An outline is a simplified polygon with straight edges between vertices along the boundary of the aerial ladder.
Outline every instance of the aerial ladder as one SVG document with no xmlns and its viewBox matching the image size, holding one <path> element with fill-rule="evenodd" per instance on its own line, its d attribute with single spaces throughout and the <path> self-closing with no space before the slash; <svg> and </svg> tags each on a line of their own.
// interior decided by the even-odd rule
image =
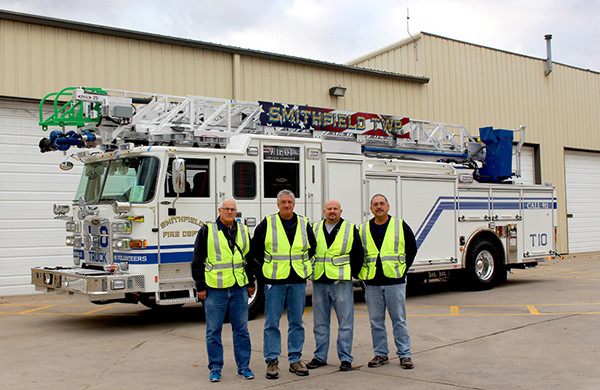
<svg viewBox="0 0 600 390">
<path fill-rule="evenodd" d="M 177 96 L 96 88 L 70 87 L 44 97 L 40 104 L 40 125 L 45 131 L 54 128 L 48 137 L 41 140 L 39 145 L 42 152 L 57 150 L 65 152 L 72 147 L 108 151 L 128 148 L 132 145 L 183 145 L 201 147 L 226 147 L 232 135 L 243 133 L 280 135 L 342 140 L 361 143 L 363 153 L 382 157 L 427 159 L 463 165 L 475 169 L 483 169 L 487 166 L 497 165 L 498 156 L 490 155 L 490 145 L 498 146 L 498 139 L 503 137 L 505 148 L 509 143 L 512 154 L 512 131 L 486 128 L 485 137 L 476 138 L 463 126 L 397 117 L 368 114 L 373 125 L 361 127 L 348 116 L 346 128 L 341 130 L 335 126 L 336 111 L 328 110 L 325 121 L 316 121 L 309 116 L 314 108 L 282 105 L 276 109 L 280 122 L 270 121 L 268 108 L 275 105 L 269 102 L 253 102 L 193 96 Z M 508 173 L 504 167 L 502 173 L 494 172 L 480 176 L 495 181 L 508 180 L 512 175 L 509 161 Z M 524 125 L 519 130 L 521 139 L 517 152 L 522 144 Z M 53 108 L 48 116 L 44 112 L 51 103 Z M 85 158 L 86 152 L 76 154 L 79 159 Z"/>
</svg>

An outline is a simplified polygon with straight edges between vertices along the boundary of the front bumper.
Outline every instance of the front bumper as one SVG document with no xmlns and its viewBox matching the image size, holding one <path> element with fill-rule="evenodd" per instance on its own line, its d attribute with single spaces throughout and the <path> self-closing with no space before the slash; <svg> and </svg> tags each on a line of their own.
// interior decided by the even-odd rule
<svg viewBox="0 0 600 390">
<path fill-rule="evenodd" d="M 69 293 L 87 297 L 90 301 L 116 299 L 124 298 L 126 293 L 133 293 L 144 292 L 145 288 L 145 279 L 143 275 L 124 273 L 118 274 L 101 270 L 91 269 L 76 267 L 39 267 L 31 269 L 32 284 L 34 284 L 37 291 L 47 291 L 61 293 Z"/>
</svg>

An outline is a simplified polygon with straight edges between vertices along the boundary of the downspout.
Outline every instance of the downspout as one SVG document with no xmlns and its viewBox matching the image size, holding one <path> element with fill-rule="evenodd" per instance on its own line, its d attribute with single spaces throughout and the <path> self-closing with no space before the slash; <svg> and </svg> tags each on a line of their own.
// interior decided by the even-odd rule
<svg viewBox="0 0 600 390">
<path fill-rule="evenodd" d="M 551 47 L 551 43 L 552 35 L 550 34 L 545 35 L 545 36 L 547 51 L 547 57 L 546 62 L 547 60 L 547 65 L 545 73 L 545 76 L 549 76 L 552 71 L 552 62 Z"/>
</svg>

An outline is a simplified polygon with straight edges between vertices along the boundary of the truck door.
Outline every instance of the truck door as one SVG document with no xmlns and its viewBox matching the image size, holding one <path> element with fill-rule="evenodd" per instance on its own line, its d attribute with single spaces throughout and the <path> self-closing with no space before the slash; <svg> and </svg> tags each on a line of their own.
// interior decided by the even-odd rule
<svg viewBox="0 0 600 390">
<path fill-rule="evenodd" d="M 260 156 L 261 154 L 262 178 L 262 189 L 263 199 L 261 212 L 263 216 L 272 214 L 278 212 L 276 196 L 280 191 L 285 189 L 294 192 L 296 202 L 295 207 L 295 213 L 303 215 L 306 211 L 305 207 L 306 203 L 304 175 L 305 175 L 304 160 L 304 146 L 300 144 L 283 143 L 282 141 L 266 141 L 261 143 Z"/>
<path fill-rule="evenodd" d="M 226 187 L 224 188 L 225 196 L 233 198 L 236 202 L 238 211 L 237 212 L 236 220 L 240 223 L 247 225 L 252 234 L 255 226 L 262 220 L 261 209 L 261 204 L 262 192 L 259 183 L 259 156 L 244 156 L 242 157 L 236 157 L 231 161 L 227 163 L 225 168 L 227 173 Z"/>
<path fill-rule="evenodd" d="M 166 265 L 176 263 L 191 263 L 195 238 L 198 231 L 204 223 L 214 221 L 217 215 L 216 178 L 215 157 L 205 157 L 201 158 L 184 156 L 177 156 L 184 159 L 186 164 L 186 191 L 177 197 L 172 185 L 171 174 L 172 157 L 168 159 L 166 177 L 163 187 L 164 196 L 159 202 L 159 226 L 158 231 L 159 263 L 163 271 Z"/>
</svg>

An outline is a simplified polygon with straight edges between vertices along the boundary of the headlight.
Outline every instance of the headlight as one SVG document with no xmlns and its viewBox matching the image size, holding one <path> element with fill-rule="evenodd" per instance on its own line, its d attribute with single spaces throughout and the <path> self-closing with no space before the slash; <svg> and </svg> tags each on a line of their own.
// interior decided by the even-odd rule
<svg viewBox="0 0 600 390">
<path fill-rule="evenodd" d="M 82 246 L 82 240 L 81 236 L 67 236 L 65 242 L 67 246 L 80 247 Z"/>
<path fill-rule="evenodd" d="M 113 241 L 113 248 L 119 250 L 129 250 L 131 246 L 130 243 L 130 239 L 128 238 L 115 238 Z"/>
</svg>

